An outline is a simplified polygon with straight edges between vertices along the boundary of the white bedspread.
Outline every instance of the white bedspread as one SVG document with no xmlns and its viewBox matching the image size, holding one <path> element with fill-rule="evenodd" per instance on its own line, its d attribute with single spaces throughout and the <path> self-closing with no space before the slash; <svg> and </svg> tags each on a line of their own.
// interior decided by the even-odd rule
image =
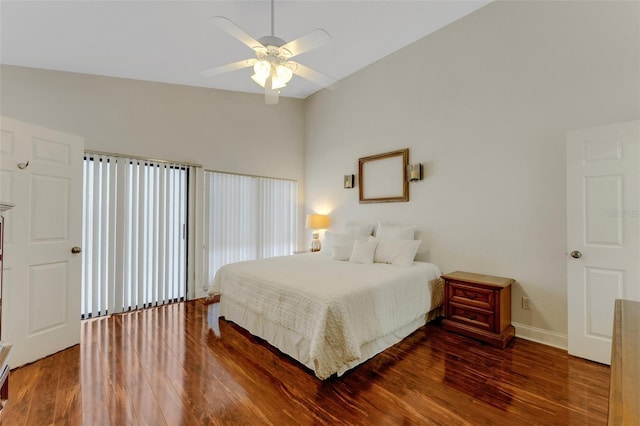
<svg viewBox="0 0 640 426">
<path fill-rule="evenodd" d="M 318 377 L 323 379 L 338 371 L 343 365 L 360 358 L 360 346 L 386 335 L 414 321 L 442 303 L 442 294 L 432 294 L 430 282 L 440 278 L 440 269 L 431 263 L 415 262 L 410 268 L 378 263 L 365 265 L 334 260 L 321 254 L 304 254 L 228 264 L 219 270 L 209 291 L 209 295 L 220 294 L 222 299 L 228 298 L 261 316 L 306 338 L 311 342 L 310 353 Z"/>
</svg>

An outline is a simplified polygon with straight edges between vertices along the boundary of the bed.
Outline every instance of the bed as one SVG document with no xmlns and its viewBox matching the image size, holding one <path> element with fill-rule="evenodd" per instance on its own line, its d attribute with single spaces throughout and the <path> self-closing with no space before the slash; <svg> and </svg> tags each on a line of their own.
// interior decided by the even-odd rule
<svg viewBox="0 0 640 426">
<path fill-rule="evenodd" d="M 219 316 L 237 324 L 251 333 L 263 339 L 312 370 L 318 378 L 325 379 L 335 374 L 339 376 L 405 338 L 430 320 L 440 315 L 443 298 L 443 287 L 438 266 L 424 262 L 413 262 L 411 266 L 398 266 L 382 263 L 362 264 L 336 260 L 316 253 L 302 254 L 235 263 L 223 266 L 217 273 L 209 290 L 209 296 L 220 295 Z"/>
</svg>

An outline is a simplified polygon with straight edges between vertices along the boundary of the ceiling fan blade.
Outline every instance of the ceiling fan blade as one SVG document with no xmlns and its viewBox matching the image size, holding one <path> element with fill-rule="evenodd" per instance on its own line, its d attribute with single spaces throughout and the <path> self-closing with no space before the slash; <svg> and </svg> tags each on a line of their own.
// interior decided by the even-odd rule
<svg viewBox="0 0 640 426">
<path fill-rule="evenodd" d="M 286 49 L 291 53 L 291 57 L 296 56 L 318 47 L 330 41 L 332 37 L 330 35 L 327 31 L 321 29 L 317 29 L 309 33 L 280 47 L 280 49 Z"/>
<path fill-rule="evenodd" d="M 247 59 L 221 66 L 210 68 L 200 71 L 201 74 L 208 77 L 220 75 L 220 74 L 241 69 L 253 66 L 258 59 L 252 58 L 251 59 Z"/>
<path fill-rule="evenodd" d="M 220 16 L 215 16 L 210 19 L 217 27 L 226 32 L 237 39 L 250 48 L 255 50 L 257 48 L 264 48 L 264 46 L 254 38 L 246 32 L 240 28 L 227 18 Z"/>
<path fill-rule="evenodd" d="M 328 87 L 333 85 L 337 83 L 337 80 L 331 77 L 327 76 L 304 65 L 295 62 L 289 61 L 288 64 L 294 65 L 293 69 L 293 73 L 322 87 Z"/>
</svg>

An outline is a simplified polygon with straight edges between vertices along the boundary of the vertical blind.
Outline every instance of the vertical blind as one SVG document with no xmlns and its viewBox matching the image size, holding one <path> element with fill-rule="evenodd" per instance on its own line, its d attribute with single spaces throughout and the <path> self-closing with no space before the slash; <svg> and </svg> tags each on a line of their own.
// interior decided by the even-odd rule
<svg viewBox="0 0 640 426">
<path fill-rule="evenodd" d="M 184 299 L 186 294 L 186 238 L 189 166 L 104 155 L 86 154 L 84 164 L 83 249 L 82 298 L 82 317 L 86 318 L 147 307 Z"/>
<path fill-rule="evenodd" d="M 286 180 L 238 175 L 215 172 L 206 172 L 205 177 L 205 245 L 206 267 L 205 276 L 210 284 L 220 266 L 233 262 L 292 254 L 297 244 L 298 190 L 297 182 Z"/>
</svg>

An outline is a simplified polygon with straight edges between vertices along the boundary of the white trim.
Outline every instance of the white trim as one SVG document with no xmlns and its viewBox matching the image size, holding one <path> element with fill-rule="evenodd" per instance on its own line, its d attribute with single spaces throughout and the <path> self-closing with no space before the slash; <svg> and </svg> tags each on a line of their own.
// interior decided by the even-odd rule
<svg viewBox="0 0 640 426">
<path fill-rule="evenodd" d="M 283 178 L 275 176 L 267 176 L 242 173 L 231 172 L 218 170 L 208 169 L 203 170 L 207 173 L 215 173 L 247 177 L 256 178 L 270 179 L 288 181 L 295 182 L 299 182 L 299 179 L 293 179 Z"/>
<path fill-rule="evenodd" d="M 568 348 L 568 335 L 538 328 L 527 325 L 512 322 L 512 324 L 515 328 L 517 337 L 554 347 L 565 350 Z"/>
<path fill-rule="evenodd" d="M 185 166 L 199 168 L 204 167 L 200 164 L 178 161 L 171 160 L 157 159 L 153 159 L 145 157 L 125 154 L 91 150 L 84 150 L 85 154 L 90 156 L 94 155 L 99 156 L 107 156 L 112 157 L 123 158 L 131 160 L 137 160 L 154 163 L 161 164 L 168 164 Z"/>
</svg>

